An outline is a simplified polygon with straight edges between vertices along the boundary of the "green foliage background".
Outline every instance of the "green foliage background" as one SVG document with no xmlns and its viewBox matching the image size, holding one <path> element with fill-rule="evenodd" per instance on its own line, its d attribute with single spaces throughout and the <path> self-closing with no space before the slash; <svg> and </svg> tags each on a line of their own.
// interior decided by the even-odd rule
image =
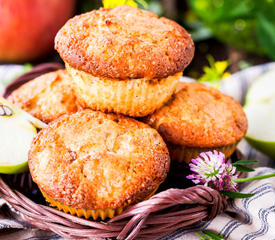
<svg viewBox="0 0 275 240">
<path fill-rule="evenodd" d="M 275 0 L 189 0 L 189 5 L 202 22 L 208 27 L 216 38 L 227 44 L 236 46 L 250 52 L 261 54 L 266 54 L 275 61 Z"/>
</svg>

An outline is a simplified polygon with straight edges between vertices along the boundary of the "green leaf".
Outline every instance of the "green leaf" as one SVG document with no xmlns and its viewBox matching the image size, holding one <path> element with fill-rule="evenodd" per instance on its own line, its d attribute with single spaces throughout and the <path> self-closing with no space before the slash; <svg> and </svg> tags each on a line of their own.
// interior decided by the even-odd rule
<svg viewBox="0 0 275 240">
<path fill-rule="evenodd" d="M 202 232 L 206 235 L 198 234 L 200 233 L 196 233 L 194 234 L 198 236 L 202 239 L 200 240 L 222 240 L 224 239 L 222 235 L 221 234 L 219 235 L 216 234 L 211 231 L 207 230 L 202 230 Z"/>
<path fill-rule="evenodd" d="M 234 20 L 242 18 L 248 18 L 252 15 L 255 8 L 255 4 L 251 4 L 251 0 L 241 0 L 243 1 L 235 0 L 225 0 L 224 4 L 223 13 L 223 14 L 218 20 L 226 21 L 224 20 L 229 21 Z"/>
<path fill-rule="evenodd" d="M 146 9 L 148 8 L 148 3 L 144 0 L 136 0 L 136 2 Z"/>
<path fill-rule="evenodd" d="M 224 1 L 218 0 L 214 1 L 208 0 L 189 0 L 190 5 L 200 18 L 201 18 L 206 22 L 210 23 L 231 22 L 237 19 L 243 18 L 241 19 L 249 18 L 254 15 L 256 4 L 250 2 L 254 0 L 241 0 L 243 1 L 235 0 L 222 0 Z"/>
<path fill-rule="evenodd" d="M 243 165 L 255 163 L 259 162 L 255 160 L 240 160 L 236 162 L 231 165 L 235 166 L 237 171 L 242 172 L 251 172 L 256 171 L 252 168 L 251 168 L 244 166 Z"/>
<path fill-rule="evenodd" d="M 263 54 L 264 50 L 258 40 L 256 35 L 257 16 L 265 7 L 271 9 L 270 11 L 275 12 L 275 3 L 269 3 L 268 7 L 265 6 L 272 0 L 200 0 L 189 0 L 189 6 L 201 21 L 208 27 L 209 27 L 214 37 L 226 44 L 233 45 L 237 47 L 253 53 Z"/>
<path fill-rule="evenodd" d="M 211 239 L 216 240 L 223 240 L 224 239 L 222 235 L 218 235 L 214 233 L 211 231 L 207 230 L 203 230 L 202 232 L 207 235 L 211 237 Z"/>
<path fill-rule="evenodd" d="M 209 239 L 208 236 L 197 233 L 194 234 L 198 236 L 202 239 L 200 240 L 205 240 Z"/>
<path fill-rule="evenodd" d="M 269 174 L 258 176 L 246 178 L 242 178 L 232 179 L 232 181 L 238 183 L 242 182 L 246 182 L 258 180 L 266 179 L 270 178 L 275 177 L 275 173 L 270 173 L 272 174 Z"/>
<path fill-rule="evenodd" d="M 231 164 L 234 166 L 240 165 L 244 165 L 249 164 L 258 163 L 258 161 L 256 160 L 241 160 L 237 161 Z"/>
<path fill-rule="evenodd" d="M 248 198 L 253 196 L 256 194 L 244 193 L 237 192 L 231 191 L 220 191 L 220 193 L 231 198 Z"/>
<path fill-rule="evenodd" d="M 257 37 L 259 42 L 267 54 L 274 60 L 275 60 L 275 17 L 270 17 L 263 13 L 260 13 L 256 16 L 258 16 L 258 23 L 256 29 L 257 33 Z"/>
<path fill-rule="evenodd" d="M 251 172 L 256 171 L 252 168 L 246 167 L 247 166 L 237 165 L 236 168 L 237 171 L 242 172 Z"/>
</svg>

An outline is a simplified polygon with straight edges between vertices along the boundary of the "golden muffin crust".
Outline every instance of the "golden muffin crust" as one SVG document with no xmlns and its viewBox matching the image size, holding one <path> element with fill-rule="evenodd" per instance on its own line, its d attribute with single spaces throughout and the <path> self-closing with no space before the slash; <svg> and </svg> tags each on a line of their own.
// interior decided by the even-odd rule
<svg viewBox="0 0 275 240">
<path fill-rule="evenodd" d="M 182 72 L 190 62 L 194 54 L 194 45 L 190 36 L 185 29 L 173 21 L 163 17 L 160 18 L 154 13 L 125 5 L 112 8 L 103 8 L 77 16 L 69 20 L 61 29 L 57 34 L 55 40 L 55 47 L 62 59 L 74 68 L 87 72 L 95 76 L 100 76 L 117 79 L 142 78 L 152 79 L 157 78 L 165 78 L 178 72 Z"/>
<path fill-rule="evenodd" d="M 55 200 L 72 207 L 88 209 L 105 209 L 110 208 L 115 209 L 127 206 L 143 200 L 151 194 L 164 180 L 169 169 L 170 160 L 167 148 L 163 140 L 156 130 L 145 124 L 124 116 L 93 111 L 88 109 L 72 114 L 67 114 L 52 122 L 46 128 L 39 132 L 32 145 L 29 154 L 29 167 L 33 179 L 44 193 Z"/>
<path fill-rule="evenodd" d="M 213 88 L 204 85 L 199 83 L 185 83 L 181 82 L 177 88 L 177 92 L 172 96 L 168 103 L 151 115 L 145 118 L 144 121 L 158 130 L 158 131 L 163 137 L 168 142 L 186 147 L 207 148 L 228 146 L 240 141 L 247 131 L 247 118 L 240 104 L 230 97 Z"/>
<path fill-rule="evenodd" d="M 74 69 L 67 64 L 66 67 L 75 82 L 75 88 L 74 88 L 78 101 L 82 107 L 105 112 L 112 112 L 134 117 L 142 117 L 152 113 L 166 102 L 167 102 L 173 93 L 182 73 L 178 73 L 162 79 L 147 80 L 143 79 L 132 79 L 123 81 L 101 77 L 96 77 L 85 72 Z"/>
<path fill-rule="evenodd" d="M 22 109 L 31 114 L 35 117 L 47 123 L 53 120 L 66 113 L 72 112 L 76 112 L 79 107 L 74 93 L 72 85 L 73 83 L 68 75 L 66 70 L 59 70 L 57 71 L 48 73 L 40 76 L 26 83 L 11 93 L 11 95 L 7 98 L 11 102 Z"/>
</svg>

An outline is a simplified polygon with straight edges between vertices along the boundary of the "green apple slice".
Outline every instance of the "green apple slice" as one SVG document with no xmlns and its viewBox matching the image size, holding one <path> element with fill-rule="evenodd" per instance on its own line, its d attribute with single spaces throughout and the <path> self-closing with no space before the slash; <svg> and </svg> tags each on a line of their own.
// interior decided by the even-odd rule
<svg viewBox="0 0 275 240">
<path fill-rule="evenodd" d="M 33 139 L 37 134 L 37 130 L 46 127 L 47 125 L 39 120 L 33 117 L 24 111 L 17 108 L 10 103 L 4 99 L 0 97 L 0 163 L 0 173 L 12 174 L 24 172 L 28 169 L 28 153 L 31 143 Z"/>
<path fill-rule="evenodd" d="M 255 148 L 269 156 L 275 159 L 275 71 L 273 70 L 264 74 L 257 79 L 252 85 L 247 95 L 246 102 L 244 109 L 246 113 L 248 120 L 248 131 L 246 137 L 247 141 Z"/>
<path fill-rule="evenodd" d="M 259 103 L 255 104 L 247 105 L 244 109 L 248 119 L 249 126 L 248 131 L 246 137 L 247 141 L 255 148 L 275 159 L 275 105 L 271 104 L 265 104 Z"/>
<path fill-rule="evenodd" d="M 267 72 L 261 75 L 251 86 L 248 91 L 246 98 L 246 105 L 256 103 L 268 103 L 270 100 L 275 98 L 275 69 Z"/>
</svg>

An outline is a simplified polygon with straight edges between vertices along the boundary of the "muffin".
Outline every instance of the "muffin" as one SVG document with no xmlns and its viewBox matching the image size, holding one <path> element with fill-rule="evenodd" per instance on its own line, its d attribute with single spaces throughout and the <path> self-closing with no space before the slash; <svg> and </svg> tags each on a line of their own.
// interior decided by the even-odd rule
<svg viewBox="0 0 275 240">
<path fill-rule="evenodd" d="M 34 140 L 29 153 L 29 166 L 31 175 L 41 190 L 47 201 L 61 210 L 87 218 L 101 219 L 110 218 L 120 213 L 126 208 L 151 196 L 165 179 L 168 171 L 170 162 L 168 150 L 163 140 L 156 130 L 145 124 L 121 115 L 107 114 L 87 109 L 73 114 L 66 114 L 49 124 L 47 128 L 43 129 Z"/>
<path fill-rule="evenodd" d="M 194 46 L 192 39 L 185 29 L 176 23 L 165 18 L 159 18 L 154 13 L 124 5 L 113 8 L 103 8 L 77 16 L 69 20 L 58 33 L 55 39 L 55 47 L 64 61 L 67 69 L 76 83 L 76 94 L 82 106 L 96 110 L 120 113 L 132 116 L 145 116 L 160 107 L 170 98 L 183 71 L 193 58 Z"/>
<path fill-rule="evenodd" d="M 168 145 L 171 156 L 171 160 L 181 162 L 189 163 L 191 159 L 195 158 L 202 152 L 215 150 L 223 152 L 227 159 L 234 151 L 238 143 L 243 137 L 247 130 L 247 121 L 246 116 L 240 104 L 230 97 L 215 89 L 199 83 L 190 83 L 182 82 L 177 86 L 177 90 L 167 104 L 149 116 L 143 119 L 144 122 L 157 129 Z"/>
<path fill-rule="evenodd" d="M 109 78 L 97 77 L 87 73 L 78 71 L 72 68 L 66 64 L 66 67 L 75 81 L 76 83 L 75 92 L 79 102 L 82 107 L 105 112 L 115 112 L 134 117 L 138 117 L 145 116 L 153 112 L 167 102 L 174 91 L 175 87 L 179 81 L 179 77 L 183 74 L 179 73 L 162 79 L 144 81 L 144 79 L 134 79 L 125 81 L 123 80 L 114 80 Z"/>
<path fill-rule="evenodd" d="M 79 105 L 77 102 L 76 97 L 74 93 L 71 79 L 66 70 L 60 70 L 48 73 L 40 76 L 26 83 L 12 92 L 8 99 L 11 102 L 20 108 L 46 123 L 50 122 L 57 118 L 66 113 L 75 112 L 79 109 Z"/>
</svg>

